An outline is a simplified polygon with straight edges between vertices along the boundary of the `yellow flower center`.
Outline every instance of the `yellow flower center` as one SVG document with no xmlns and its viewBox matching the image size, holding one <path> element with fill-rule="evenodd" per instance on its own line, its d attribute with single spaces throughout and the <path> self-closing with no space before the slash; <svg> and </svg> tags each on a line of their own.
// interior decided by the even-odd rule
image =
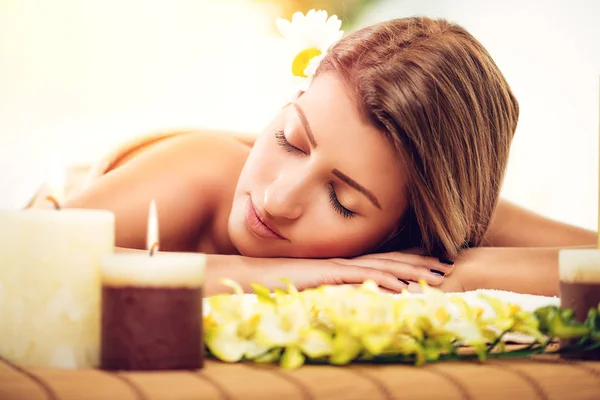
<svg viewBox="0 0 600 400">
<path fill-rule="evenodd" d="M 256 329 L 260 321 L 261 317 L 259 314 L 253 316 L 248 320 L 243 322 L 238 326 L 237 333 L 238 337 L 242 339 L 248 340 L 252 338 L 256 331 Z"/>
<path fill-rule="evenodd" d="M 309 63 L 312 58 L 321 54 L 321 50 L 314 48 L 309 48 L 299 52 L 294 59 L 292 63 L 292 74 L 295 76 L 304 77 L 302 78 L 308 77 L 304 73 L 304 71 L 309 64 Z"/>
</svg>

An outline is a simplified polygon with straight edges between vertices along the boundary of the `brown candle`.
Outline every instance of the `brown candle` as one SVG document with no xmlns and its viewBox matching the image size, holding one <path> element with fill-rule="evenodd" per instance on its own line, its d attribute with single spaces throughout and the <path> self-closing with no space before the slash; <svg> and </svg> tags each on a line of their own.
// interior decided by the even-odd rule
<svg viewBox="0 0 600 400">
<path fill-rule="evenodd" d="M 559 255 L 560 289 L 560 294 L 561 308 L 569 308 L 574 311 L 576 320 L 583 322 L 587 317 L 588 311 L 593 307 L 597 307 L 600 302 L 600 250 L 594 249 L 570 249 L 568 250 L 560 250 Z M 582 353 L 570 352 L 563 355 L 563 358 L 576 359 L 600 360 L 600 349 Z M 577 342 L 577 340 L 561 340 L 561 348 L 565 348 Z"/>
<path fill-rule="evenodd" d="M 102 272 L 101 358 L 101 368 L 109 370 L 153 370 L 198 369 L 203 367 L 202 290 L 204 279 L 205 256 L 201 254 L 180 253 L 133 254 L 115 254 L 104 260 Z"/>
</svg>

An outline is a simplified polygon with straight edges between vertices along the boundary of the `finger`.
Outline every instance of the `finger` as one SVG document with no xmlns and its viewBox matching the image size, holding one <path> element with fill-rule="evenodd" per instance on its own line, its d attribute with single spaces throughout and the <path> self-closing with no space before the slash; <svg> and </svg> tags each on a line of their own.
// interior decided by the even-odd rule
<svg viewBox="0 0 600 400">
<path fill-rule="evenodd" d="M 392 252 L 388 253 L 371 254 L 358 257 L 355 259 L 384 259 L 402 262 L 408 264 L 417 265 L 438 271 L 445 274 L 450 273 L 453 269 L 453 264 L 449 264 L 449 261 L 437 259 L 438 258 L 402 252 Z"/>
<path fill-rule="evenodd" d="M 407 264 L 392 260 L 384 259 L 378 259 L 376 260 L 368 260 L 364 267 L 372 268 L 392 274 L 398 278 L 407 281 L 411 281 L 418 282 L 419 280 L 423 280 L 428 284 L 432 286 L 436 286 L 442 283 L 444 279 L 442 275 L 425 267 Z"/>
<path fill-rule="evenodd" d="M 337 285 L 346 284 L 361 284 L 367 280 L 372 280 L 379 286 L 395 293 L 399 293 L 409 285 L 401 281 L 394 275 L 388 272 L 381 271 L 377 269 L 354 266 L 342 266 L 337 269 L 332 269 L 327 272 L 329 276 L 325 279 Z"/>
<path fill-rule="evenodd" d="M 420 268 L 427 270 L 434 274 L 442 277 L 451 275 L 453 271 L 454 267 L 450 265 L 429 264 L 423 263 L 418 264 L 413 262 L 406 262 L 396 259 L 382 257 L 378 257 L 377 260 L 382 260 L 392 262 L 400 262 Z"/>
<path fill-rule="evenodd" d="M 443 276 L 436 272 L 426 267 L 418 266 L 392 260 L 381 258 L 377 258 L 373 259 L 351 259 L 352 265 L 366 268 L 370 268 L 389 273 L 400 279 L 417 282 L 422 279 L 431 286 L 437 286 L 443 282 Z"/>
</svg>

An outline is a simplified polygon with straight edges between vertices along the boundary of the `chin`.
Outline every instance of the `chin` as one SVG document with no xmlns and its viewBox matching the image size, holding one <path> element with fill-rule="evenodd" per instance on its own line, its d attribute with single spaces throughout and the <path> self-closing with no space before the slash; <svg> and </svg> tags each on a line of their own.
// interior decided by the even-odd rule
<svg viewBox="0 0 600 400">
<path fill-rule="evenodd" d="M 232 241 L 234 245 L 238 251 L 240 255 L 248 257 L 259 258 L 269 258 L 286 257 L 290 256 L 282 253 L 284 252 L 279 251 L 257 243 L 250 240 L 245 240 L 240 238 L 240 240 L 235 240 L 232 236 Z"/>
</svg>

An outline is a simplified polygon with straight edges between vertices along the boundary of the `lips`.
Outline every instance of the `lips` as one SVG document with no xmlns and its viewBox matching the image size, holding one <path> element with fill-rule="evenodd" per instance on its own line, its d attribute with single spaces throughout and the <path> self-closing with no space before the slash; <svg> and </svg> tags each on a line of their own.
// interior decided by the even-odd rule
<svg viewBox="0 0 600 400">
<path fill-rule="evenodd" d="M 265 239 L 286 240 L 286 239 L 267 218 L 259 216 L 255 207 L 250 197 L 249 197 L 247 201 L 245 219 L 245 223 L 247 227 L 252 233 L 261 238 Z"/>
</svg>

